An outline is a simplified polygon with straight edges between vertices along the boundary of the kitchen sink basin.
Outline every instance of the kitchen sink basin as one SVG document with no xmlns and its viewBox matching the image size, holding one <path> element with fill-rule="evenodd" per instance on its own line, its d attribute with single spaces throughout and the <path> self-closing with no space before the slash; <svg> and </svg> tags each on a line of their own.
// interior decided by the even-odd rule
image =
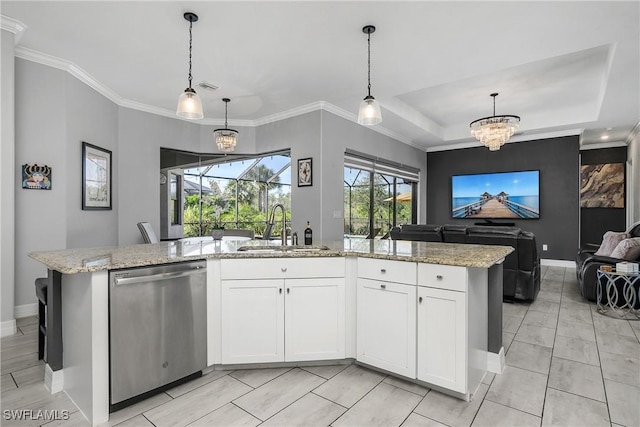
<svg viewBox="0 0 640 427">
<path fill-rule="evenodd" d="M 322 245 L 271 245 L 267 246 L 242 246 L 237 249 L 237 251 L 254 253 L 277 252 L 313 252 L 329 250 L 329 247 Z"/>
</svg>

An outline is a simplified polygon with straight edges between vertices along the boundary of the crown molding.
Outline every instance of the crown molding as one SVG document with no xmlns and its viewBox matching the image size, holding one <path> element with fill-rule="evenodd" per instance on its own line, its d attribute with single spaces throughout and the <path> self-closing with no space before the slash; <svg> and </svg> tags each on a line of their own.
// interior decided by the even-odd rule
<svg viewBox="0 0 640 427">
<path fill-rule="evenodd" d="M 72 62 L 25 47 L 16 47 L 15 56 L 20 58 L 65 71 L 84 83 L 119 106 L 192 123 L 203 125 L 221 126 L 225 124 L 223 119 L 205 119 L 194 121 L 176 116 L 175 111 L 153 106 L 124 98 Z M 234 126 L 257 127 L 316 111 L 323 110 L 329 112 L 357 124 L 357 115 L 325 101 L 318 101 L 253 120 L 234 120 L 229 124 Z M 424 150 L 421 146 L 397 133 L 380 125 L 368 127 L 368 128 L 383 135 L 419 149 Z"/>
<path fill-rule="evenodd" d="M 555 131 L 529 135 L 529 134 L 522 133 L 510 139 L 507 143 L 508 144 L 516 142 L 531 141 L 537 140 L 580 135 L 583 129 L 566 129 L 568 130 Z M 434 146 L 432 147 L 428 147 L 426 151 L 431 152 L 443 151 L 468 148 L 477 147 L 483 147 L 483 145 L 477 141 L 469 141 L 452 144 Z"/>
<path fill-rule="evenodd" d="M 610 142 L 603 142 L 590 144 L 586 144 L 580 147 L 580 151 L 585 151 L 590 150 L 608 148 L 625 147 L 629 144 L 625 141 L 614 141 Z"/>
<path fill-rule="evenodd" d="M 5 15 L 0 15 L 0 28 L 1 30 L 10 32 L 14 34 L 14 45 L 17 45 L 22 36 L 27 28 L 25 24 L 20 21 Z"/>
<path fill-rule="evenodd" d="M 640 133 L 640 120 L 634 127 L 629 134 L 626 140 L 627 145 L 631 144 L 631 143 Z"/>
</svg>

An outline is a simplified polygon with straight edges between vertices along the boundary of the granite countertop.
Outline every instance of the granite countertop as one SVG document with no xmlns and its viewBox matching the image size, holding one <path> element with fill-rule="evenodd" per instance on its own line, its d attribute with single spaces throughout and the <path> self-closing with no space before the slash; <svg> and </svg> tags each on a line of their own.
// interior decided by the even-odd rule
<svg viewBox="0 0 640 427">
<path fill-rule="evenodd" d="M 118 269 L 212 258 L 235 258 L 320 257 L 352 256 L 470 267 L 488 268 L 501 260 L 515 250 L 511 247 L 503 246 L 384 240 L 346 239 L 342 241 L 320 242 L 312 246 L 323 250 L 314 250 L 301 246 L 291 247 L 286 251 L 279 250 L 273 242 L 257 240 L 235 240 L 215 241 L 204 238 L 181 241 L 162 242 L 155 244 L 143 244 L 114 247 L 68 249 L 55 251 L 30 252 L 29 256 L 45 265 L 50 269 L 66 274 Z M 241 247 L 251 247 L 250 251 L 237 251 Z"/>
</svg>

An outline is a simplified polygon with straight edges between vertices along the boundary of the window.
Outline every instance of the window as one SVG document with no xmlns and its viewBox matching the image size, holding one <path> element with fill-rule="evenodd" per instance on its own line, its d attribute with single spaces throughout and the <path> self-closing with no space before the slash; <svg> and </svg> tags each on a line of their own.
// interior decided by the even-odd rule
<svg viewBox="0 0 640 427">
<path fill-rule="evenodd" d="M 416 223 L 417 201 L 416 193 L 419 174 L 417 169 L 403 165 L 397 165 L 378 159 L 372 159 L 355 152 L 347 152 L 345 156 L 344 179 L 344 233 L 346 237 L 387 238 L 391 228 L 399 224 Z"/>
<path fill-rule="evenodd" d="M 178 225 L 182 223 L 182 217 L 181 213 L 182 203 L 182 176 L 170 172 L 170 225 Z"/>
</svg>

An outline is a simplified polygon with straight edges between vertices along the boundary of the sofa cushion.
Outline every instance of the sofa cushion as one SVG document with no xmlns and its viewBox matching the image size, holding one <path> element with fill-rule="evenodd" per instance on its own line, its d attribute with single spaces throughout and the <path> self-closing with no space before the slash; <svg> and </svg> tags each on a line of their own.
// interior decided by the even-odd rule
<svg viewBox="0 0 640 427">
<path fill-rule="evenodd" d="M 640 237 L 635 237 L 622 240 L 615 248 L 612 252 L 611 255 L 612 258 L 616 258 L 623 259 L 627 261 L 634 261 L 640 257 Z"/>
<path fill-rule="evenodd" d="M 603 241 L 595 255 L 604 256 L 611 256 L 611 254 L 618 244 L 623 240 L 629 237 L 628 233 L 623 232 L 619 232 L 607 231 L 603 236 Z"/>
</svg>

